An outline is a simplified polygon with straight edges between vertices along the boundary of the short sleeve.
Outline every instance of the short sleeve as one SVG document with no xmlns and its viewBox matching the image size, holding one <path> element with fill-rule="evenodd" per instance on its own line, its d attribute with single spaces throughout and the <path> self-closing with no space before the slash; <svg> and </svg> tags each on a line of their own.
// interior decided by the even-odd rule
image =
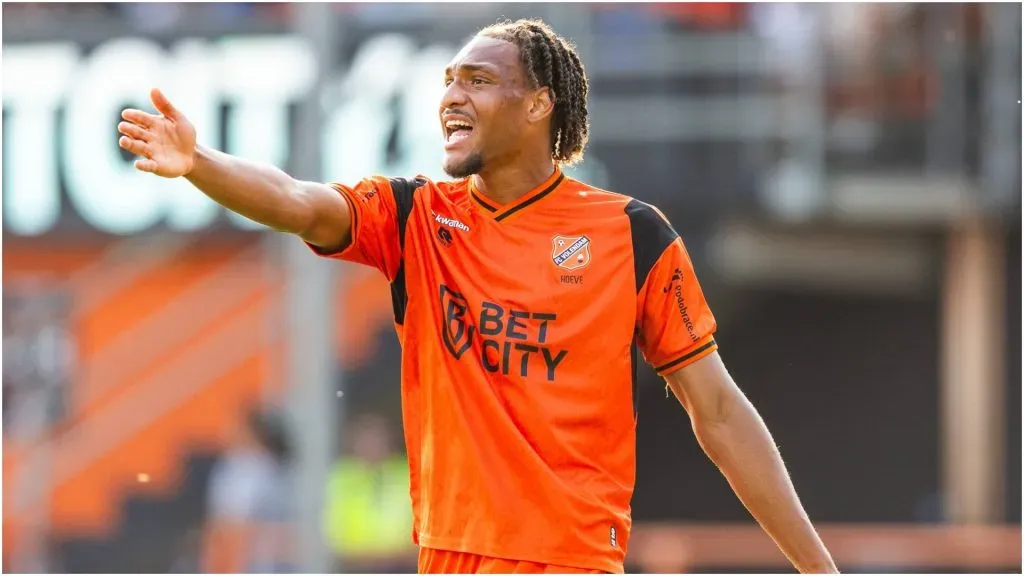
<svg viewBox="0 0 1024 576">
<path fill-rule="evenodd" d="M 405 227 L 412 210 L 414 192 L 426 182 L 422 180 L 391 179 L 377 176 L 361 180 L 353 187 L 335 183 L 330 184 L 346 201 L 352 214 L 352 233 L 350 243 L 339 251 L 327 252 L 313 245 L 308 246 L 318 255 L 352 262 L 377 268 L 391 281 L 395 280 L 401 265 Z"/>
<path fill-rule="evenodd" d="M 661 375 L 666 375 L 708 355 L 717 348 L 713 335 L 717 327 L 714 317 L 705 299 L 682 240 L 663 215 L 652 206 L 633 200 L 627 210 L 631 224 L 637 291 L 637 340 L 645 359 Z"/>
</svg>

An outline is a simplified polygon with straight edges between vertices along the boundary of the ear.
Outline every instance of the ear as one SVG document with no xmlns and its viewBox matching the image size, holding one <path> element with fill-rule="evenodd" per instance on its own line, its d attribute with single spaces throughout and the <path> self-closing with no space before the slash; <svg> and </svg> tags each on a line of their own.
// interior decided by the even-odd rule
<svg viewBox="0 0 1024 576">
<path fill-rule="evenodd" d="M 532 123 L 538 122 L 544 119 L 553 113 L 555 102 L 555 94 L 547 87 L 541 87 L 533 92 L 529 99 L 528 121 Z"/>
</svg>

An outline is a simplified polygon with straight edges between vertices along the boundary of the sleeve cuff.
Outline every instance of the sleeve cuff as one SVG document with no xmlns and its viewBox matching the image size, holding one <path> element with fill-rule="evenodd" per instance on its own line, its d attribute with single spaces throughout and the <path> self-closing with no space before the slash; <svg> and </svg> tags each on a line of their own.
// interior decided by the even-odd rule
<svg viewBox="0 0 1024 576">
<path fill-rule="evenodd" d="M 663 376 L 686 366 L 714 352 L 718 347 L 713 335 L 709 335 L 702 339 L 694 346 L 684 352 L 674 359 L 661 365 L 656 367 L 655 370 L 659 375 Z"/>
</svg>

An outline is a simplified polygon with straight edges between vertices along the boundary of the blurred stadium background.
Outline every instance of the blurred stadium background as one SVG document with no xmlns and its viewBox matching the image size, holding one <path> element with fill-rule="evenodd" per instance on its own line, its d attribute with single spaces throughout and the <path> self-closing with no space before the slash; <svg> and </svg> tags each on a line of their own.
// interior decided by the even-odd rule
<svg viewBox="0 0 1024 576">
<path fill-rule="evenodd" d="M 442 176 L 436 112 L 442 66 L 475 29 L 502 17 L 540 16 L 578 44 L 591 80 L 592 142 L 578 178 L 658 204 L 682 233 L 719 322 L 722 355 L 777 437 L 806 506 L 844 572 L 1021 571 L 1021 4 L 275 4 L 3 4 L 3 566 L 5 571 L 60 572 L 414 571 L 400 416 L 398 354 L 387 284 L 373 271 L 318 261 L 300 244 L 228 216 L 187 185 L 135 174 L 115 143 L 117 114 L 123 106 L 147 106 L 148 88 L 159 85 L 197 125 L 202 143 L 283 166 L 298 177 L 349 182 L 372 173 Z M 639 402 L 639 461 L 629 571 L 786 571 L 785 559 L 758 530 L 694 441 L 683 411 L 652 372 L 644 370 Z"/>
</svg>

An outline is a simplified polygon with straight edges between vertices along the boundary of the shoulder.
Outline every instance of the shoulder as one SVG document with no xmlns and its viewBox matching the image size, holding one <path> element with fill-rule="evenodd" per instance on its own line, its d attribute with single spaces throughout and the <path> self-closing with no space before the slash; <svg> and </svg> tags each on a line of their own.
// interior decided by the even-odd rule
<svg viewBox="0 0 1024 576">
<path fill-rule="evenodd" d="M 629 221 L 636 286 L 638 291 L 645 285 L 649 276 L 662 260 L 664 255 L 671 252 L 670 248 L 674 245 L 681 248 L 681 238 L 661 211 L 654 206 L 632 198 L 627 204 L 624 210 Z"/>
<path fill-rule="evenodd" d="M 391 192 L 399 203 L 406 201 L 411 203 L 414 198 L 424 196 L 441 196 L 451 198 L 466 195 L 468 188 L 468 179 L 448 181 L 435 181 L 424 175 L 417 175 L 413 177 L 400 177 L 374 176 L 369 179 L 379 188 L 385 188 Z"/>
<path fill-rule="evenodd" d="M 651 239 L 657 239 L 666 246 L 678 235 L 665 215 L 655 206 L 624 194 L 599 188 L 567 177 L 566 188 L 569 193 L 567 197 L 596 210 L 607 211 L 628 220 L 630 229 L 635 241 L 647 242 Z"/>
<path fill-rule="evenodd" d="M 376 195 L 383 199 L 386 204 L 392 206 L 403 223 L 413 211 L 417 197 L 436 192 L 439 185 L 423 175 L 412 177 L 397 177 L 378 174 L 362 178 L 354 189 L 358 196 L 367 201 L 372 200 Z M 333 183 L 334 188 L 345 189 Z"/>
<path fill-rule="evenodd" d="M 390 192 L 395 196 L 396 200 L 403 198 L 410 198 L 416 194 L 419 189 L 433 187 L 434 183 L 424 176 L 418 176 L 410 178 L 379 175 L 374 175 L 366 178 L 362 181 L 371 185 L 378 190 L 386 190 Z"/>
<path fill-rule="evenodd" d="M 634 244 L 652 244 L 657 248 L 659 253 L 680 236 L 664 214 L 655 206 L 631 197 L 624 207 L 624 212 L 629 221 L 632 235 L 634 239 Z"/>
<path fill-rule="evenodd" d="M 619 212 L 631 198 L 623 194 L 599 188 L 567 176 L 561 188 L 569 193 L 562 195 L 581 204 L 601 209 L 613 210 Z"/>
<path fill-rule="evenodd" d="M 626 224 L 622 230 L 628 229 L 628 240 L 632 250 L 634 272 L 637 289 L 643 286 L 651 271 L 673 243 L 679 239 L 679 235 L 662 212 L 657 207 L 627 195 L 601 189 L 576 181 L 571 181 L 571 195 L 584 200 L 591 210 L 597 210 Z"/>
</svg>

